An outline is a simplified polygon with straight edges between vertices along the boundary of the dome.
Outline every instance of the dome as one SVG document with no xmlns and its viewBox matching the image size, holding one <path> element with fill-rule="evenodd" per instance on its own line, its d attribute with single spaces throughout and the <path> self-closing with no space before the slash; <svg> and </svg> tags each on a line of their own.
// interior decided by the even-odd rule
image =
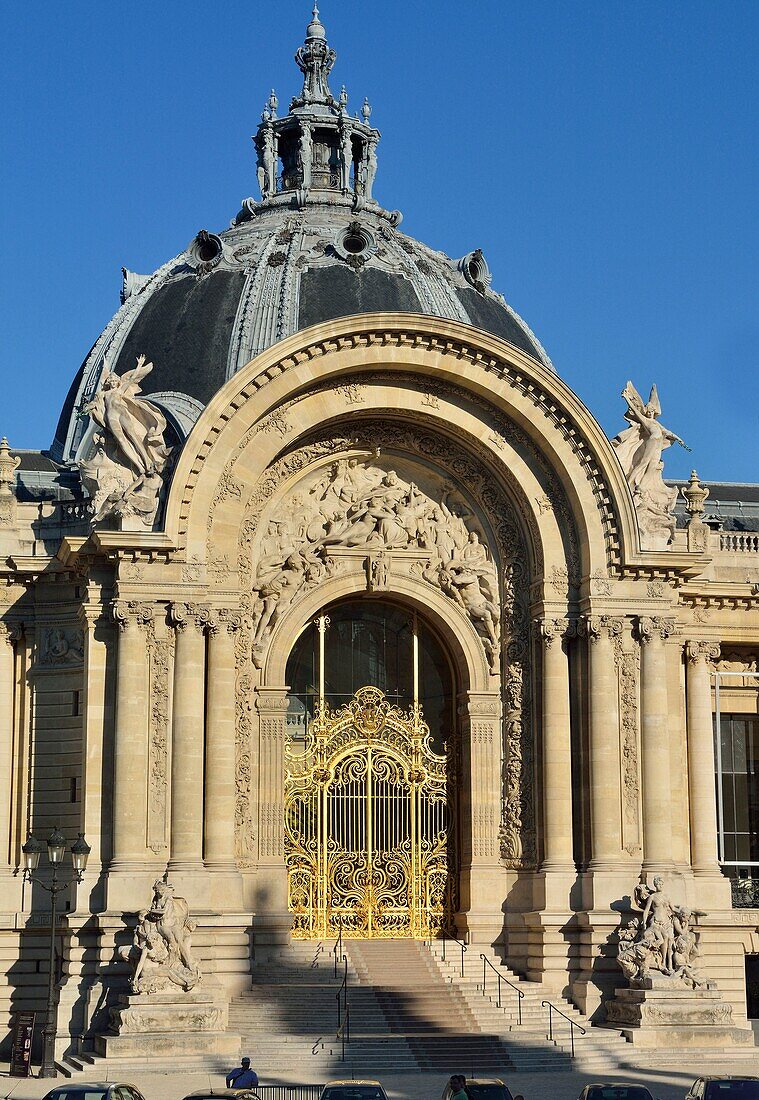
<svg viewBox="0 0 759 1100">
<path fill-rule="evenodd" d="M 205 405 L 235 372 L 267 347 L 300 330 L 341 316 L 377 312 L 419 313 L 465 322 L 500 337 L 552 369 L 549 359 L 531 331 L 500 295 L 490 289 L 491 274 L 480 248 L 456 261 L 399 231 L 401 213 L 384 209 L 373 196 L 380 133 L 370 125 L 371 107 L 365 99 L 359 115 L 349 115 L 345 87 L 335 100 L 327 82 L 336 57 L 323 35 L 313 34 L 313 22 L 295 59 L 304 76 L 303 90 L 292 100 L 288 116 L 277 117 L 278 99 L 272 90 L 255 137 L 261 200 L 246 199 L 229 229 L 217 234 L 201 229 L 185 250 L 147 277 L 124 270 L 121 307 L 96 342 L 69 390 L 50 453 L 57 462 L 75 462 L 88 444 L 88 418 L 80 416 L 108 369 L 122 375 L 144 353 L 154 366 L 142 385 L 143 395 L 161 407 L 179 440 L 185 437 Z"/>
</svg>

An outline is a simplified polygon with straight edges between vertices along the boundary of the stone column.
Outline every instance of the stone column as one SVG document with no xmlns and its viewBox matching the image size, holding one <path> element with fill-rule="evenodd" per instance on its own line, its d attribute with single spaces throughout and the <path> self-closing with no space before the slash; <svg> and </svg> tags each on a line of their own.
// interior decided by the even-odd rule
<svg viewBox="0 0 759 1100">
<path fill-rule="evenodd" d="M 174 665 L 172 717 L 170 872 L 202 871 L 203 861 L 204 747 L 205 687 L 205 630 L 210 618 L 208 609 L 192 604 L 177 603 L 171 606 L 170 619 L 176 630 Z"/>
<path fill-rule="evenodd" d="M 720 645 L 709 641 L 689 641 L 686 645 L 686 692 L 688 760 L 688 785 L 690 808 L 691 861 L 694 873 L 700 876 L 721 875 L 718 862 L 713 719 L 711 699 L 710 663 L 719 659 Z"/>
<path fill-rule="evenodd" d="M 670 756 L 668 740 L 668 704 L 665 641 L 675 630 L 674 620 L 658 616 L 639 618 L 637 624 L 638 637 L 641 645 L 641 756 L 643 837 L 643 871 L 647 873 L 669 869 L 672 865 L 672 839 L 670 793 Z"/>
<path fill-rule="evenodd" d="M 590 869 L 594 871 L 613 871 L 618 869 L 621 849 L 621 774 L 618 695 L 618 678 L 615 659 L 614 640 L 622 635 L 622 620 L 606 615 L 592 615 L 585 618 L 582 628 L 588 639 L 589 690 L 588 695 L 591 833 L 591 852 Z"/>
<path fill-rule="evenodd" d="M 0 878 L 11 876 L 13 869 L 10 859 L 12 838 L 11 831 L 12 783 L 16 770 L 13 758 L 15 703 L 15 642 L 20 635 L 19 628 L 0 622 Z"/>
<path fill-rule="evenodd" d="M 208 679 L 206 707 L 205 798 L 204 829 L 204 857 L 206 868 L 219 872 L 235 870 L 235 802 L 236 784 L 235 705 L 235 637 L 241 626 L 241 615 L 222 611 L 209 626 L 208 657 Z"/>
<path fill-rule="evenodd" d="M 258 818 L 258 870 L 255 887 L 263 901 L 258 907 L 254 922 L 254 939 L 257 944 L 266 945 L 288 942 L 292 922 L 288 907 L 288 889 L 287 872 L 284 857 L 284 748 L 288 702 L 288 687 L 258 687 L 256 695 L 256 708 L 259 720 Z"/>
<path fill-rule="evenodd" d="M 104 775 L 109 759 L 109 746 L 114 743 L 114 729 L 116 677 L 112 659 L 120 639 L 107 608 L 95 597 L 86 600 L 81 606 L 79 616 L 84 635 L 84 668 L 82 710 L 82 762 L 81 827 L 91 847 L 84 883 L 72 885 L 72 895 L 76 896 L 77 908 L 89 912 L 91 907 L 105 908 L 105 877 L 101 874 L 106 866 L 107 854 L 112 848 L 110 801 L 111 787 Z"/>
<path fill-rule="evenodd" d="M 545 619 L 536 623 L 537 630 L 542 642 L 542 735 L 543 785 L 543 859 L 541 870 L 549 872 L 558 871 L 574 872 L 570 711 L 569 666 L 564 641 L 568 636 L 570 624 L 566 619 Z"/>
<path fill-rule="evenodd" d="M 149 688 L 145 630 L 155 614 L 151 605 L 119 601 L 113 604 L 113 616 L 119 630 L 116 667 L 116 708 L 114 738 L 114 764 L 111 872 L 143 869 L 147 858 L 146 841 Z"/>
</svg>

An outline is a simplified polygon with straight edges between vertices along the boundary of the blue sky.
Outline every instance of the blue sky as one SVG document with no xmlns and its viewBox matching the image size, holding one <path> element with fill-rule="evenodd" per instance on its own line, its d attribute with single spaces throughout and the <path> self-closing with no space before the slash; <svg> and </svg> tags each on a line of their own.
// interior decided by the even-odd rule
<svg viewBox="0 0 759 1100">
<path fill-rule="evenodd" d="M 403 230 L 455 257 L 482 246 L 499 290 L 537 333 L 563 379 L 579 394 L 610 435 L 623 428 L 621 390 L 629 376 L 644 394 L 657 381 L 666 423 L 694 449 L 667 451 L 666 474 L 685 477 L 693 464 L 706 480 L 759 481 L 759 337 L 757 172 L 759 3 L 734 0 L 651 3 L 644 0 L 418 3 L 322 0 L 321 15 L 338 56 L 332 88 L 346 82 L 353 111 L 368 94 L 382 138 L 375 194 L 384 205 L 404 211 Z M 257 194 L 251 136 L 272 84 L 284 105 L 300 85 L 292 54 L 302 40 L 310 9 L 308 3 L 247 1 L 42 3 L 1 5 L 4 62 L 0 76 L 2 239 L 3 402 L 0 429 L 16 447 L 47 447 L 71 377 L 118 305 L 121 266 L 149 273 L 183 248 L 200 228 L 224 229 L 244 196 Z"/>
</svg>

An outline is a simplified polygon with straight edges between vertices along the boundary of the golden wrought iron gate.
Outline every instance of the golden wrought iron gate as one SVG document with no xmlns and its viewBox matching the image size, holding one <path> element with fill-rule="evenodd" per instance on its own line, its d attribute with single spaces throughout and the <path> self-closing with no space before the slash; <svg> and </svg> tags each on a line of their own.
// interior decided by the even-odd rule
<svg viewBox="0 0 759 1100">
<path fill-rule="evenodd" d="M 378 688 L 364 686 L 346 706 L 334 711 L 320 704 L 307 732 L 305 746 L 288 739 L 286 747 L 285 848 L 294 936 L 304 938 L 328 937 L 339 934 L 357 937 L 424 937 L 440 929 L 452 930 L 456 889 L 453 796 L 455 786 L 447 757 L 435 754 L 430 745 L 430 734 L 418 704 L 405 711 L 390 704 Z"/>
</svg>

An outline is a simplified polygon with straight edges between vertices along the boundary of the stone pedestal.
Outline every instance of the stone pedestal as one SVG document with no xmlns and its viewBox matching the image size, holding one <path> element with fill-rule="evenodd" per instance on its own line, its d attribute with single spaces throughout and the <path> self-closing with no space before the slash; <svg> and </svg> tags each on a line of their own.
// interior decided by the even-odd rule
<svg viewBox="0 0 759 1100">
<path fill-rule="evenodd" d="M 227 1003 L 219 991 L 195 990 L 188 992 L 170 992 L 121 996 L 111 1010 L 110 1031 L 95 1037 L 96 1052 L 110 1059 L 140 1059 L 151 1060 L 187 1056 L 190 1051 L 195 1059 L 200 1053 L 214 1064 L 219 1058 L 231 1064 L 240 1056 L 241 1037 L 227 1033 Z"/>
<path fill-rule="evenodd" d="M 606 1003 L 606 1021 L 609 1026 L 621 1027 L 626 1038 L 637 1047 L 648 1049 L 689 1047 L 724 1049 L 727 1057 L 729 1048 L 753 1043 L 753 1032 L 733 1026 L 732 1007 L 713 986 L 709 988 L 688 989 L 675 979 L 655 978 L 643 980 L 637 988 L 616 989 L 614 999 Z"/>
</svg>

